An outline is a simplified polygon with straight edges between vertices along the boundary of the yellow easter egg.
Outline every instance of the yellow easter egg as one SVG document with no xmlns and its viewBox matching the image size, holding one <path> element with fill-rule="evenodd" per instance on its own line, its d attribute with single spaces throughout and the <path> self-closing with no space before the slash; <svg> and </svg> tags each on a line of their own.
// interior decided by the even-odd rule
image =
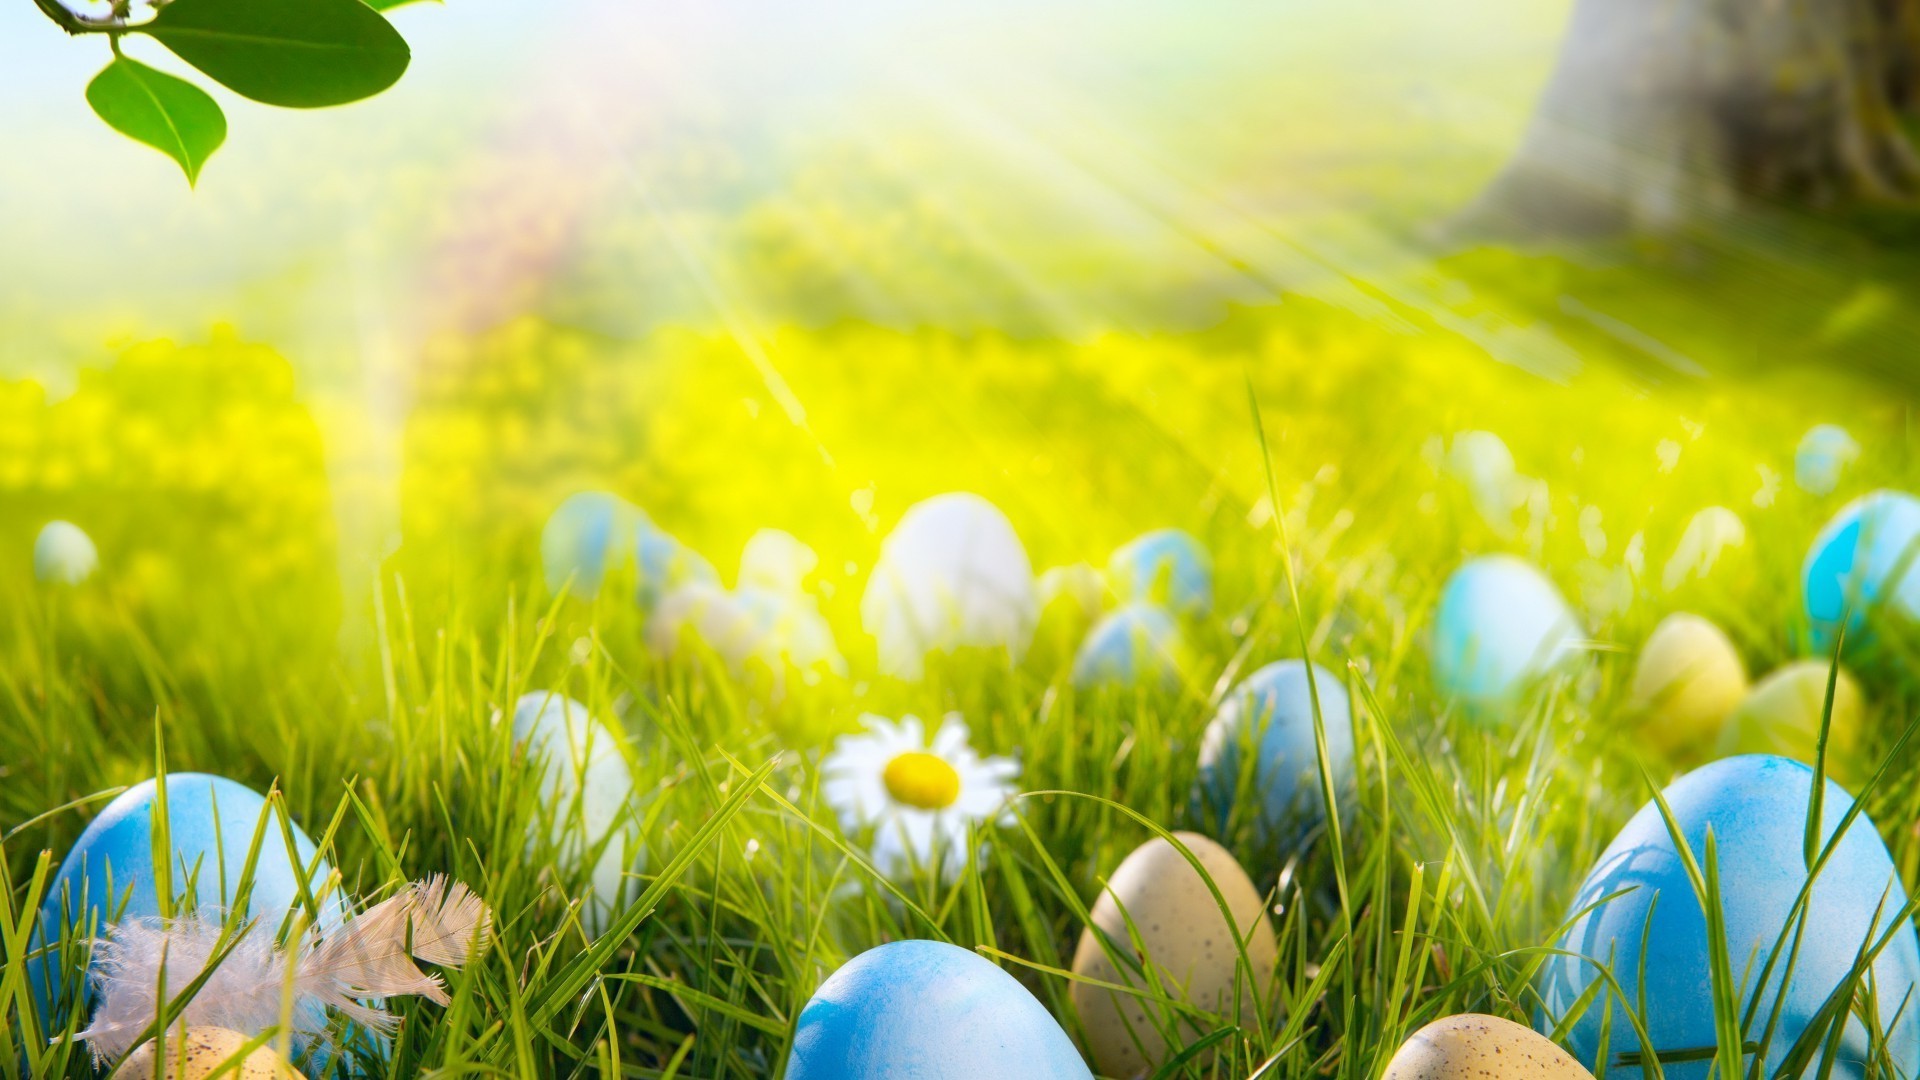
<svg viewBox="0 0 1920 1080">
<path fill-rule="evenodd" d="M 1217 843 L 1197 833 L 1175 834 L 1194 855 L 1224 899 L 1233 919 L 1230 924 L 1203 879 L 1172 844 L 1157 837 L 1140 846 L 1121 863 L 1092 907 L 1091 925 L 1081 936 L 1071 967 L 1075 974 L 1098 982 L 1145 987 L 1146 983 L 1133 967 L 1118 968 L 1107 950 L 1136 958 L 1127 923 L 1131 922 L 1164 990 L 1215 1014 L 1233 1012 L 1239 966 L 1236 938 L 1244 940 L 1253 983 L 1238 982 L 1241 1012 L 1246 1023 L 1257 1022 L 1253 1000 L 1254 986 L 1265 996 L 1276 964 L 1277 942 L 1265 914 L 1265 901 L 1234 857 Z M 1145 1075 L 1170 1055 L 1158 1024 L 1165 1008 L 1142 998 L 1083 982 L 1074 982 L 1070 996 L 1085 1028 L 1089 1051 L 1098 1072 L 1112 1078 Z M 1205 1031 L 1183 1019 L 1180 1031 L 1183 1043 L 1197 1039 Z"/>
<path fill-rule="evenodd" d="M 1830 666 L 1829 661 L 1807 659 L 1786 664 L 1759 681 L 1728 721 L 1719 746 L 1722 755 L 1769 752 L 1811 764 L 1816 756 Z M 1844 780 L 1849 775 L 1848 764 L 1862 750 L 1864 699 L 1856 681 L 1842 668 L 1835 681 L 1829 752 L 1835 778 Z"/>
<path fill-rule="evenodd" d="M 114 1074 L 114 1080 L 202 1080 L 221 1070 L 252 1041 L 248 1036 L 222 1028 L 204 1026 L 170 1031 L 164 1046 L 164 1065 L 156 1068 L 159 1049 L 154 1042 L 148 1042 L 134 1051 Z M 271 1045 L 263 1045 L 248 1052 L 236 1067 L 226 1067 L 221 1080 L 300 1080 L 302 1075 L 283 1059 Z"/>
<path fill-rule="evenodd" d="M 1526 1026 L 1502 1018 L 1476 1014 L 1463 1014 L 1438 1019 L 1415 1032 L 1397 1051 L 1384 1072 L 1382 1080 L 1592 1080 L 1590 1072 L 1558 1045 Z"/>
<path fill-rule="evenodd" d="M 1688 613 L 1673 613 L 1661 621 L 1642 647 L 1629 692 L 1629 706 L 1641 719 L 1642 736 L 1662 752 L 1672 757 L 1713 746 L 1726 719 L 1748 692 L 1748 678 L 1739 653 L 1727 635 L 1707 619 Z"/>
</svg>

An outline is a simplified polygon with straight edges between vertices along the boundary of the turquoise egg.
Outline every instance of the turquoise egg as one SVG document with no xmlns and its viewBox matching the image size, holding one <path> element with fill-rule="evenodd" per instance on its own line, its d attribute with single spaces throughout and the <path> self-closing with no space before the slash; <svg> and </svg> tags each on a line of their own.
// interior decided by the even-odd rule
<svg viewBox="0 0 1920 1080">
<path fill-rule="evenodd" d="M 85 581 L 97 569 L 98 557 L 94 543 L 82 529 L 69 522 L 56 520 L 47 523 L 37 535 L 34 547 L 34 565 L 36 578 L 43 583 L 75 585 Z"/>
<path fill-rule="evenodd" d="M 167 814 L 171 851 L 171 888 L 176 908 L 227 909 L 234 901 L 255 832 L 265 814 L 265 829 L 246 910 L 272 934 L 299 901 L 299 882 L 304 872 L 310 893 L 320 900 L 320 924 L 335 926 L 342 916 L 339 894 L 318 898 L 332 873 L 329 863 L 316 857 L 315 843 L 295 824 L 293 852 L 288 851 L 279 822 L 261 795 L 236 782 L 210 775 L 185 773 L 167 776 Z M 149 780 L 118 795 L 83 831 L 50 883 L 34 935 L 34 947 L 76 943 L 99 934 L 114 921 L 160 915 L 153 858 L 153 816 L 158 786 Z M 45 1016 L 51 1004 L 85 988 L 76 971 L 63 968 L 61 955 L 51 952 L 29 965 Z M 63 958 L 75 962 L 85 959 L 83 948 Z"/>
<path fill-rule="evenodd" d="M 1809 429 L 1798 445 L 1795 458 L 1795 480 L 1800 489 L 1815 495 L 1827 495 L 1836 488 L 1843 474 L 1860 455 L 1860 447 L 1845 429 L 1833 424 L 1821 424 Z"/>
<path fill-rule="evenodd" d="M 1089 633 L 1078 652 L 1073 667 L 1073 684 L 1084 689 L 1104 686 L 1155 685 L 1167 686 L 1177 682 L 1181 636 L 1176 622 L 1165 610 L 1153 604 L 1135 603 L 1120 608 L 1104 617 Z"/>
<path fill-rule="evenodd" d="M 1763 1075 L 1773 1075 L 1815 1012 L 1845 978 L 1864 942 L 1883 936 L 1907 900 L 1887 849 L 1864 814 L 1854 820 L 1815 882 L 1791 983 L 1782 989 L 1792 933 L 1765 985 L 1758 981 L 1807 876 L 1803 852 L 1813 772 L 1803 764 L 1769 754 L 1725 758 L 1686 774 L 1664 791 L 1664 798 L 1704 873 L 1706 832 L 1715 837 L 1722 904 L 1735 981 L 1761 991 L 1745 1039 L 1757 1042 L 1782 995 L 1781 1020 L 1767 1047 Z M 1632 818 L 1604 852 L 1569 907 L 1575 914 L 1622 890 L 1626 891 L 1574 920 L 1556 947 L 1609 963 L 1618 982 L 1636 999 L 1644 987 L 1647 1032 L 1670 1080 L 1705 1080 L 1711 1060 L 1668 1060 L 1667 1055 L 1716 1045 L 1706 919 L 1657 805 L 1650 802 Z M 1880 1017 L 1893 1062 L 1904 1070 L 1920 1058 L 1920 993 L 1920 946 L 1910 922 L 1903 922 L 1871 967 Z M 1598 976 L 1589 960 L 1553 955 L 1542 973 L 1540 1031 L 1552 1031 Z M 1605 1004 L 1597 997 L 1566 1034 L 1567 1049 L 1596 1072 Z M 1639 1077 L 1641 1068 L 1620 1065 L 1616 1054 L 1646 1052 L 1620 1010 L 1627 1004 L 1613 997 L 1607 1076 Z M 1856 1015 L 1846 1027 L 1834 1076 L 1862 1078 L 1869 1051 L 1868 1031 Z M 1830 840 L 1853 801 L 1845 790 L 1829 780 L 1825 785 L 1821 836 Z"/>
<path fill-rule="evenodd" d="M 1513 556 L 1497 555 L 1472 559 L 1459 568 L 1447 582 L 1441 595 L 1430 645 L 1433 678 L 1441 691 L 1473 705 L 1491 705 L 1504 701 L 1567 659 L 1582 638 L 1581 628 L 1556 587 L 1534 565 Z"/>
<path fill-rule="evenodd" d="M 801 1011 L 785 1073 L 786 1080 L 1040 1080 L 1091 1080 L 1091 1074 L 1067 1035 L 1037 999 L 1013 977 L 970 951 L 935 941 L 903 940 L 873 948 L 849 961 L 825 981 Z"/>
<path fill-rule="evenodd" d="M 604 578 L 624 560 L 638 530 L 647 524 L 646 514 L 617 495 L 602 491 L 589 491 L 571 495 L 551 514 L 541 534 L 541 552 L 545 577 L 549 590 L 556 593 L 566 587 L 574 596 L 589 599 L 597 594 Z"/>
<path fill-rule="evenodd" d="M 642 854 L 637 819 L 633 813 L 634 784 L 632 772 L 613 732 L 592 716 L 587 706 L 559 694 L 541 691 L 524 694 L 516 704 L 512 719 L 513 734 L 541 785 L 541 820 L 535 824 L 544 827 L 558 856 L 576 871 L 591 863 L 591 894 L 581 906 L 582 927 L 596 935 L 638 890 L 631 889 L 630 868 L 637 866 Z"/>
<path fill-rule="evenodd" d="M 638 580 L 635 600 L 643 612 L 652 613 L 666 594 L 681 586 L 692 584 L 719 587 L 719 574 L 707 559 L 663 530 L 644 524 L 638 532 L 635 548 Z"/>
<path fill-rule="evenodd" d="M 1182 530 L 1167 528 L 1148 532 L 1119 547 L 1110 558 L 1107 571 L 1113 589 L 1122 601 L 1149 601 L 1185 617 L 1205 614 L 1211 608 L 1213 596 L 1212 563 L 1207 551 L 1194 537 Z"/>
<path fill-rule="evenodd" d="M 1206 729 L 1201 744 L 1197 802 L 1204 827 L 1216 836 L 1222 834 L 1239 799 L 1247 752 L 1256 755 L 1249 779 L 1259 806 L 1258 831 L 1267 842 L 1290 843 L 1326 818 L 1314 729 L 1313 691 L 1317 691 L 1328 756 L 1337 794 L 1351 789 L 1354 781 L 1351 705 L 1344 685 L 1336 675 L 1314 664 L 1310 690 L 1307 663 L 1296 659 L 1270 663 L 1246 678 L 1232 691 Z"/>
<path fill-rule="evenodd" d="M 1903 492 L 1881 489 L 1846 504 L 1822 529 L 1813 542 L 1803 569 L 1803 597 L 1817 649 L 1830 650 L 1843 620 L 1851 637 L 1864 627 L 1870 611 L 1890 606 L 1909 618 L 1920 617 L 1920 573 L 1913 572 L 1920 559 L 1920 501 Z"/>
</svg>

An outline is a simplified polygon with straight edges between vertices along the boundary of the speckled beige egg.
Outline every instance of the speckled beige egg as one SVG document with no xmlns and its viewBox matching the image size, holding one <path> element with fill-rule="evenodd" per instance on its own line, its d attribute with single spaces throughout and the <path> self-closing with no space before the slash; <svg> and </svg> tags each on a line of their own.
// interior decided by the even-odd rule
<svg viewBox="0 0 1920 1080">
<path fill-rule="evenodd" d="M 1640 716 L 1642 737 L 1669 757 L 1702 750 L 1714 744 L 1728 715 L 1736 708 L 1748 691 L 1747 672 L 1734 644 L 1721 629 L 1707 619 L 1690 613 L 1673 613 L 1661 621 L 1645 643 L 1636 665 L 1629 694 L 1629 706 Z"/>
<path fill-rule="evenodd" d="M 1392 1057 L 1381 1080 L 1591 1080 L 1591 1074 L 1565 1050 L 1526 1026 L 1498 1017 L 1464 1013 L 1434 1021 L 1413 1034 Z"/>
<path fill-rule="evenodd" d="M 156 1070 L 156 1045 L 150 1042 L 137 1049 L 114 1074 L 115 1080 L 201 1080 L 214 1074 L 240 1053 L 251 1040 L 239 1033 L 222 1028 L 201 1026 L 170 1032 L 164 1048 L 165 1066 Z M 299 1080 L 302 1076 L 270 1046 L 259 1046 L 247 1054 L 238 1066 L 221 1073 L 222 1080 Z"/>
<path fill-rule="evenodd" d="M 1235 937 L 1244 938 L 1253 981 L 1262 996 L 1268 995 L 1278 950 L 1261 895 L 1231 853 L 1203 835 L 1182 832 L 1174 834 L 1195 856 L 1225 900 L 1234 922 L 1230 925 L 1203 879 L 1172 844 L 1157 837 L 1140 846 L 1121 863 L 1092 907 L 1091 926 L 1081 936 L 1071 969 L 1080 977 L 1107 983 L 1144 986 L 1144 979 L 1132 968 L 1118 969 L 1107 949 L 1134 956 L 1127 923 L 1129 918 L 1165 990 L 1214 1013 L 1232 1012 L 1238 967 Z M 1100 1075 L 1124 1078 L 1145 1075 L 1169 1055 L 1157 1023 L 1165 1011 L 1138 997 L 1075 981 L 1071 997 L 1085 1029 L 1090 1055 Z M 1255 1023 L 1252 986 L 1239 983 L 1243 1019 Z M 1182 1032 L 1187 1042 L 1204 1032 L 1188 1023 Z M 1094 928 L 1107 936 L 1105 948 Z"/>
<path fill-rule="evenodd" d="M 1830 662 L 1812 659 L 1792 662 L 1763 677 L 1729 719 L 1719 747 L 1721 754 L 1773 753 L 1811 764 L 1817 752 L 1817 741 L 1824 707 Z M 1842 668 L 1835 683 L 1829 751 L 1833 775 L 1844 782 L 1862 747 L 1864 699 L 1856 681 Z"/>
</svg>

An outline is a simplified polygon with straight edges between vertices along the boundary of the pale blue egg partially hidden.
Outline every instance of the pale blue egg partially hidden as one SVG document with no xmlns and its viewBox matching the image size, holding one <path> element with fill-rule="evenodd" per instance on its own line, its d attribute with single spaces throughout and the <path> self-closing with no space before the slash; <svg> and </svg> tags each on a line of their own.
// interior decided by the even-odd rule
<svg viewBox="0 0 1920 1080">
<path fill-rule="evenodd" d="M 1830 649 L 1843 621 L 1851 637 L 1866 626 L 1869 615 L 1892 609 L 1907 619 L 1920 618 L 1920 575 L 1913 564 L 1920 561 L 1920 501 L 1903 492 L 1881 489 L 1846 504 L 1822 529 L 1813 542 L 1803 568 L 1803 597 L 1817 649 Z"/>
<path fill-rule="evenodd" d="M 1108 579 L 1120 600 L 1154 602 L 1181 616 L 1200 616 L 1210 610 L 1213 598 L 1212 561 L 1205 548 L 1191 535 L 1179 529 L 1165 528 L 1147 532 L 1119 547 L 1108 560 Z"/>
<path fill-rule="evenodd" d="M 91 576 L 97 568 L 98 558 L 94 543 L 82 529 L 70 522 L 56 520 L 47 523 L 37 535 L 34 547 L 34 567 L 37 580 L 47 584 L 77 585 Z"/>
<path fill-rule="evenodd" d="M 784 1077 L 790 1080 L 1092 1080 L 1090 1072 L 1068 1036 L 1036 998 L 1008 973 L 972 952 L 938 941 L 904 940 L 876 947 L 852 959 L 826 980 L 800 1013 Z"/>
<path fill-rule="evenodd" d="M 1567 660 L 1583 637 L 1575 617 L 1553 584 L 1535 566 L 1513 556 L 1498 555 L 1471 559 L 1452 575 L 1441 594 L 1430 644 L 1433 678 L 1442 692 L 1478 707 L 1500 703 Z"/>
<path fill-rule="evenodd" d="M 1090 631 L 1077 654 L 1073 666 L 1073 684 L 1084 689 L 1106 686 L 1169 686 L 1177 681 L 1182 637 L 1177 623 L 1164 609 L 1149 603 L 1132 603 L 1107 615 Z"/>
<path fill-rule="evenodd" d="M 1236 686 L 1206 729 L 1201 744 L 1197 800 L 1206 828 L 1219 836 L 1240 798 L 1240 779 L 1248 774 L 1259 809 L 1259 832 L 1266 841 L 1290 843 L 1299 832 L 1324 820 L 1325 806 L 1314 727 L 1314 694 L 1317 690 L 1319 712 L 1337 795 L 1351 788 L 1354 776 L 1351 706 L 1342 680 L 1315 664 L 1310 686 L 1306 662 L 1286 659 L 1262 667 Z M 1250 773 L 1245 763 L 1249 752 L 1255 756 Z"/>
<path fill-rule="evenodd" d="M 1844 473 L 1860 455 L 1860 446 L 1845 429 L 1833 424 L 1819 424 L 1807 431 L 1797 446 L 1795 461 L 1795 480 L 1802 490 L 1815 495 L 1827 495 L 1835 489 Z"/>
<path fill-rule="evenodd" d="M 293 850 L 288 850 L 278 817 L 261 795 L 234 781 L 206 774 L 182 773 L 167 776 L 167 810 L 171 882 L 175 910 L 227 908 L 234 902 L 256 830 L 265 825 L 246 911 L 273 933 L 300 901 L 300 877 L 305 873 L 308 894 L 318 899 L 321 925 L 336 926 L 342 914 L 338 894 L 322 897 L 333 871 L 325 860 L 316 860 L 315 844 L 297 824 L 293 824 Z M 84 982 L 60 962 L 85 960 L 82 942 L 120 919 L 153 917 L 161 913 L 154 863 L 154 821 L 159 788 L 150 780 L 128 789 L 108 804 L 81 834 L 50 883 L 34 935 L 34 947 L 64 943 L 73 947 L 65 957 L 56 952 L 28 963 L 32 981 L 43 1007 L 82 989 Z"/>
<path fill-rule="evenodd" d="M 574 872 L 590 861 L 592 894 L 581 906 L 581 925 L 594 935 L 637 893 L 631 889 L 630 870 L 639 864 L 642 854 L 637 818 L 633 811 L 634 785 L 631 769 L 613 732 L 592 716 L 587 706 L 554 692 L 531 692 L 518 699 L 512 718 L 513 737 L 540 781 L 540 820 L 534 824 L 544 829 L 565 870 Z"/>
<path fill-rule="evenodd" d="M 616 495 L 602 491 L 586 491 L 570 496 L 551 514 L 542 531 L 541 550 L 544 573 L 549 590 L 556 593 L 565 588 L 577 597 L 589 599 L 597 594 L 605 577 L 627 561 L 638 529 L 648 521 L 643 511 Z"/>
<path fill-rule="evenodd" d="M 1686 774 L 1663 792 L 1681 832 L 1703 869 L 1707 830 L 1715 837 L 1722 906 L 1734 979 L 1761 992 L 1747 1038 L 1757 1041 L 1783 992 L 1782 1019 L 1767 1048 L 1762 1075 L 1774 1075 L 1813 1014 L 1845 978 L 1860 951 L 1895 930 L 1871 968 L 1879 1015 L 1893 1063 L 1920 1061 L 1920 944 L 1909 921 L 1893 922 L 1907 899 L 1887 849 L 1864 814 L 1853 821 L 1814 884 L 1791 984 L 1781 990 L 1787 961 L 1783 954 L 1764 986 L 1758 982 L 1807 877 L 1804 848 L 1812 769 L 1769 754 L 1726 758 Z M 1613 974 L 1632 999 L 1644 991 L 1647 1032 L 1669 1080 L 1705 1080 L 1713 1064 L 1704 1054 L 1691 1060 L 1664 1060 L 1668 1054 L 1717 1045 L 1705 915 L 1657 805 L 1650 803 L 1631 819 L 1602 855 L 1569 907 L 1576 913 L 1610 895 L 1628 890 L 1575 920 L 1556 948 L 1610 963 Z M 1598 976 L 1590 961 L 1558 955 L 1548 958 L 1540 983 L 1543 1009 L 1538 1029 L 1551 1031 Z M 1566 1047 L 1589 1068 L 1596 1068 L 1606 1004 L 1596 998 L 1566 1034 Z M 1852 1079 L 1868 1075 L 1869 1033 L 1856 1014 L 1845 1030 L 1833 1076 Z M 1613 997 L 1607 1076 L 1640 1077 L 1642 1069 L 1616 1063 L 1615 1054 L 1646 1051 L 1623 1016 L 1618 995 Z M 1823 843 L 1833 835 L 1853 800 L 1845 790 L 1827 781 L 1821 818 Z M 1782 953 L 1794 946 L 1790 929 Z"/>
<path fill-rule="evenodd" d="M 716 570 L 706 558 L 665 531 L 647 524 L 640 529 L 635 542 L 637 573 L 636 602 L 642 611 L 649 614 L 654 612 L 664 597 L 683 586 L 692 585 L 719 587 L 720 579 Z"/>
</svg>

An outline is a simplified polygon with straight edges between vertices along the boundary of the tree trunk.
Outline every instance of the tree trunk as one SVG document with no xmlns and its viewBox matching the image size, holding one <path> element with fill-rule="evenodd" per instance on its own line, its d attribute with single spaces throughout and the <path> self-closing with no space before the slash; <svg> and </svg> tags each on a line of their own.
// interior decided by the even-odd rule
<svg viewBox="0 0 1920 1080">
<path fill-rule="evenodd" d="M 1827 205 L 1842 199 L 1907 200 L 1920 194 L 1920 160 L 1903 122 L 1920 104 L 1920 0 L 1577 0 L 1558 63 L 1516 156 L 1464 216 L 1468 228 L 1566 235 L 1679 228 L 1746 202 Z"/>
</svg>

